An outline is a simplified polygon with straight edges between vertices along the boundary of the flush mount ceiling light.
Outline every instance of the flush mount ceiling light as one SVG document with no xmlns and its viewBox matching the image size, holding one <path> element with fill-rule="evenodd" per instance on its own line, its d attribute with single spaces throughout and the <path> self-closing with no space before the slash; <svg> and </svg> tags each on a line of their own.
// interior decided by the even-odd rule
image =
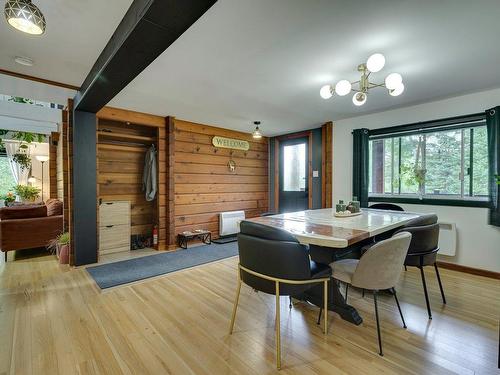
<svg viewBox="0 0 500 375">
<path fill-rule="evenodd" d="M 262 138 L 262 134 L 259 128 L 259 125 L 262 123 L 259 121 L 254 121 L 254 125 L 256 126 L 254 132 L 253 130 L 252 137 L 255 139 L 260 139 Z"/>
<path fill-rule="evenodd" d="M 31 58 L 19 56 L 16 56 L 14 59 L 15 62 L 21 65 L 28 66 L 33 66 L 34 64 L 33 60 Z"/>
<path fill-rule="evenodd" d="M 402 94 L 404 90 L 404 85 L 402 81 L 402 76 L 398 73 L 390 73 L 385 79 L 384 83 L 377 84 L 369 81 L 371 73 L 375 73 L 381 71 L 385 65 L 385 58 L 381 53 L 377 53 L 370 56 L 366 63 L 358 65 L 357 70 L 361 73 L 361 77 L 358 81 L 352 82 L 345 80 L 339 81 L 335 86 L 331 85 L 324 85 L 320 90 L 320 96 L 324 99 L 330 99 L 335 93 L 339 96 L 343 96 L 348 95 L 352 90 L 354 93 L 352 100 L 354 105 L 361 106 L 366 103 L 368 91 L 371 89 L 378 87 L 386 88 L 390 96 L 398 96 Z"/>
<path fill-rule="evenodd" d="M 38 7 L 33 4 L 31 0 L 8 0 L 5 5 L 4 12 L 7 22 L 16 29 L 29 34 L 35 35 L 39 35 L 44 33 L 46 26 L 46 22 L 42 13 Z"/>
</svg>

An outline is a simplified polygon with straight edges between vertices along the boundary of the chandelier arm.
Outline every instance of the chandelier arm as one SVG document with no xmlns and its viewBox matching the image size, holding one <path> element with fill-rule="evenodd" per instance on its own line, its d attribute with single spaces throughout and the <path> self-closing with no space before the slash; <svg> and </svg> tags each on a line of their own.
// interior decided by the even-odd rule
<svg viewBox="0 0 500 375">
<path fill-rule="evenodd" d="M 370 82 L 369 83 L 369 88 L 372 88 L 381 87 L 385 88 L 385 84 L 381 83 L 383 84 L 377 84 Z"/>
</svg>

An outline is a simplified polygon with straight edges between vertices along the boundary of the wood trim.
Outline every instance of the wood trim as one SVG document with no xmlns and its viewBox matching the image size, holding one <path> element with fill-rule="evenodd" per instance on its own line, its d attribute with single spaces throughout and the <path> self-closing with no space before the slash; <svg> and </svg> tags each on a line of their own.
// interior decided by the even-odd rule
<svg viewBox="0 0 500 375">
<path fill-rule="evenodd" d="M 324 173 L 324 185 L 325 203 L 324 208 L 332 208 L 332 193 L 333 173 L 332 169 L 333 157 L 332 145 L 333 129 L 333 122 L 328 122 L 323 125 L 324 137 L 323 137 L 325 144 L 323 149 L 324 151 L 324 167 L 322 173 Z"/>
<path fill-rule="evenodd" d="M 145 113 L 111 107 L 105 107 L 97 112 L 98 119 L 104 119 L 123 122 L 127 123 L 134 124 L 157 127 L 161 128 L 165 128 L 165 117 L 153 115 Z"/>
<path fill-rule="evenodd" d="M 437 263 L 439 267 L 447 269 L 461 272 L 476 275 L 490 278 L 500 280 L 500 272 L 497 272 L 486 270 L 465 266 L 453 263 L 438 261 Z"/>
<path fill-rule="evenodd" d="M 313 198 L 312 193 L 313 195 L 312 182 L 313 177 L 312 166 L 312 159 L 313 155 L 312 151 L 313 143 L 313 135 L 312 131 L 309 131 L 308 138 L 308 208 L 312 210 L 313 202 Z"/>
<path fill-rule="evenodd" d="M 279 168 L 279 154 L 280 142 L 278 138 L 275 138 L 274 143 L 274 210 L 277 214 L 279 211 L 279 193 L 280 189 Z"/>
<path fill-rule="evenodd" d="M 326 167 L 325 169 L 326 161 L 326 148 L 325 150 L 326 141 L 325 136 L 326 138 L 326 131 L 324 126 L 323 125 L 321 129 L 322 131 L 322 158 L 321 167 L 322 187 L 321 191 L 322 193 L 321 202 L 321 206 L 322 208 L 326 208 Z"/>
<path fill-rule="evenodd" d="M 309 131 L 304 131 L 296 133 L 288 134 L 276 137 L 276 139 L 280 140 L 281 141 L 292 139 L 300 138 L 305 137 L 309 137 L 312 132 L 312 130 L 307 130 Z"/>
<path fill-rule="evenodd" d="M 175 118 L 170 116 L 164 119 L 166 126 L 166 141 L 167 145 L 166 150 L 166 171 L 167 175 L 166 184 L 166 217 L 167 243 L 168 249 L 176 248 L 175 223 L 175 173 L 174 169 L 175 163 Z"/>
<path fill-rule="evenodd" d="M 50 80 L 45 79 L 28 75 L 7 70 L 3 69 L 0 68 L 0 74 L 2 74 L 22 79 L 28 80 L 45 84 L 53 86 L 60 87 L 72 90 L 79 91 L 80 87 L 68 84 Z"/>
<path fill-rule="evenodd" d="M 57 146 L 59 138 L 59 132 L 51 132 L 49 139 L 49 198 L 57 198 Z"/>
</svg>

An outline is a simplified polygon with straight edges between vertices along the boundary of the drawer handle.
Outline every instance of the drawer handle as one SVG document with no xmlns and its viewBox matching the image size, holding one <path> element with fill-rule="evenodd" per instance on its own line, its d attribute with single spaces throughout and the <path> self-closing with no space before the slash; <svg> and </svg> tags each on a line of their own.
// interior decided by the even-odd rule
<svg viewBox="0 0 500 375">
<path fill-rule="evenodd" d="M 111 228 L 115 225 L 107 225 L 106 228 Z"/>
<path fill-rule="evenodd" d="M 112 202 L 107 202 L 104 204 L 108 205 L 112 205 L 114 203 Z"/>
</svg>

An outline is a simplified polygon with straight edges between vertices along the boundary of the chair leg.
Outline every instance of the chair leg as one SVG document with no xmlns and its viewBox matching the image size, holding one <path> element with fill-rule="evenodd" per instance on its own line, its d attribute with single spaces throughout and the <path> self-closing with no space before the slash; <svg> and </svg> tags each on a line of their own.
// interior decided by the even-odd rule
<svg viewBox="0 0 500 375">
<path fill-rule="evenodd" d="M 277 370 L 281 369 L 281 355 L 280 334 L 280 302 L 279 287 L 279 283 L 277 280 L 275 283 L 276 305 L 276 319 L 275 323 L 276 337 L 276 358 Z"/>
<path fill-rule="evenodd" d="M 289 309 L 291 310 L 293 306 L 292 302 L 292 298 L 293 297 L 289 296 Z"/>
<path fill-rule="evenodd" d="M 236 315 L 237 309 L 240 293 L 241 287 L 241 283 L 242 283 L 240 278 L 238 274 L 238 282 L 235 300 L 234 303 L 231 321 L 230 326 L 230 332 L 228 333 L 232 334 L 234 326 L 235 319 Z"/>
<path fill-rule="evenodd" d="M 426 283 L 423 266 L 419 266 L 422 280 L 424 292 L 429 319 L 432 319 L 432 314 L 431 310 L 430 305 L 427 288 Z"/>
<path fill-rule="evenodd" d="M 365 296 L 365 290 L 363 287 L 362 292 L 362 298 L 366 297 Z"/>
<path fill-rule="evenodd" d="M 447 304 L 446 299 L 444 292 L 444 291 L 441 280 L 440 275 L 438 268 L 437 263 L 434 263 L 434 265 L 438 281 L 442 298 L 443 304 Z"/>
<path fill-rule="evenodd" d="M 348 295 L 349 284 L 346 283 L 345 299 L 345 302 L 347 305 Z"/>
<path fill-rule="evenodd" d="M 318 319 L 317 321 L 317 325 L 319 325 L 321 321 L 321 319 L 323 308 L 321 307 L 319 311 Z"/>
<path fill-rule="evenodd" d="M 328 281 L 324 281 L 324 307 L 323 307 L 325 311 L 324 318 L 324 334 L 326 335 L 328 332 Z"/>
<path fill-rule="evenodd" d="M 380 327 L 378 311 L 377 298 L 377 292 L 375 289 L 373 292 L 375 310 L 377 329 L 378 338 L 379 348 L 379 355 L 382 356 L 383 356 L 382 344 L 381 337 Z"/>
<path fill-rule="evenodd" d="M 403 323 L 403 327 L 406 328 L 407 328 L 402 311 L 398 300 L 395 288 L 392 288 L 393 293 L 398 309 Z"/>
<path fill-rule="evenodd" d="M 405 264 L 404 267 L 405 271 L 407 271 L 407 266 Z"/>
<path fill-rule="evenodd" d="M 8 255 L 7 257 L 8 252 L 6 250 L 4 253 L 4 257 L 5 263 L 7 263 L 7 259 Z"/>
</svg>

